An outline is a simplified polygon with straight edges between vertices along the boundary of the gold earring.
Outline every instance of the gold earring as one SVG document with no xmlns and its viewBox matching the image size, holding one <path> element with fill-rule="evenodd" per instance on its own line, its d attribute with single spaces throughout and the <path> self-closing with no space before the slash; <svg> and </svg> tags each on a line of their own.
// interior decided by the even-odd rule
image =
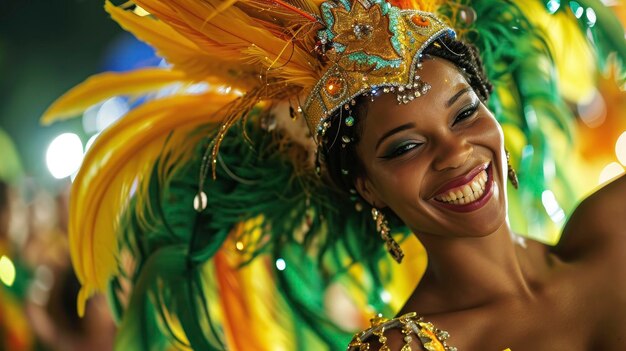
<svg viewBox="0 0 626 351">
<path fill-rule="evenodd" d="M 516 172 L 510 163 L 510 155 L 507 149 L 505 152 L 507 161 L 508 171 L 508 178 L 509 180 L 512 184 L 515 189 L 518 189 L 519 184 L 518 182 L 518 178 Z"/>
<path fill-rule="evenodd" d="M 404 254 L 401 248 L 397 242 L 393 238 L 390 234 L 390 230 L 388 226 L 388 223 L 384 216 L 382 212 L 375 208 L 372 208 L 372 217 L 376 224 L 376 229 L 379 233 L 381 237 L 385 242 L 385 245 L 387 250 L 396 262 L 401 263 L 404 256 Z"/>
</svg>

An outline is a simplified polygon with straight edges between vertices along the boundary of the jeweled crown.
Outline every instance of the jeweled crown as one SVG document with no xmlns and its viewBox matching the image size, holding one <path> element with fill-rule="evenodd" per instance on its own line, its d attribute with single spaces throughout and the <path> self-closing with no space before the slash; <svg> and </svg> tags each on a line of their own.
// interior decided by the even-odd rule
<svg viewBox="0 0 626 351">
<path fill-rule="evenodd" d="M 302 109 L 309 127 L 318 141 L 328 123 L 328 118 L 339 109 L 345 107 L 347 111 L 356 97 L 365 93 L 372 93 L 379 89 L 392 89 L 399 93 L 398 100 L 405 103 L 425 93 L 431 87 L 419 79 L 420 60 L 422 51 L 434 41 L 443 36 L 455 37 L 455 32 L 443 22 L 431 13 L 415 10 L 405 10 L 395 7 L 383 0 L 340 0 L 324 2 L 321 6 L 321 13 L 325 28 L 318 32 L 318 53 L 328 59 L 329 64 L 325 66 L 325 71 L 308 96 Z"/>
</svg>

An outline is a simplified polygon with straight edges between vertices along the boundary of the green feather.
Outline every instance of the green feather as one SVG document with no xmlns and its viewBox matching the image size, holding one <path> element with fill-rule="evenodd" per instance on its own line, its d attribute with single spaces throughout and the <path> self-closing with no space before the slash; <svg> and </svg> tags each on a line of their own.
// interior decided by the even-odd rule
<svg viewBox="0 0 626 351">
<path fill-rule="evenodd" d="M 284 300 L 294 321 L 295 342 L 299 350 L 310 349 L 312 337 L 332 350 L 345 348 L 352 334 L 333 324 L 326 315 L 323 297 L 328 286 L 336 282 L 362 290 L 374 309 L 389 314 L 395 313 L 381 298 L 381 293 L 390 279 L 388 265 L 381 240 L 375 234 L 374 224 L 367 211 L 357 211 L 349 196 L 332 189 L 310 169 L 300 169 L 306 154 L 296 143 L 291 143 L 278 131 L 269 132 L 261 128 L 261 120 L 274 117 L 255 109 L 238 129 L 247 131 L 247 138 L 233 128 L 226 136 L 220 148 L 216 180 L 204 179 L 202 191 L 207 195 L 207 207 L 199 213 L 193 209 L 193 202 L 198 192 L 205 154 L 219 126 L 208 125 L 195 131 L 209 136 L 199 145 L 166 145 L 149 181 L 144 201 L 132 201 L 121 226 L 123 231 L 122 249 L 130 251 L 136 261 L 136 269 L 128 276 L 134 283 L 130 304 L 124 312 L 118 299 L 124 277 L 119 277 L 111 283 L 112 301 L 122 321 L 116 349 L 151 350 L 181 344 L 165 321 L 166 314 L 177 317 L 192 347 L 204 350 L 224 350 L 223 327 L 215 317 L 214 303 L 209 297 L 217 295 L 215 282 L 201 274 L 237 224 L 263 215 L 262 237 L 251 243 L 250 260 L 263 256 L 286 260 L 286 270 L 274 269 L 274 277 Z M 521 130 L 529 144 L 524 150 L 513 150 L 520 175 L 520 189 L 511 199 L 520 202 L 511 208 L 525 210 L 526 221 L 514 229 L 527 233 L 549 220 L 541 202 L 543 192 L 556 184 L 559 188 L 572 189 L 566 173 L 550 171 L 556 162 L 553 155 L 552 138 L 545 130 L 564 135 L 571 143 L 573 116 L 558 92 L 551 56 L 541 32 L 536 31 L 513 2 L 476 1 L 471 3 L 477 15 L 475 22 L 468 25 L 465 39 L 479 47 L 490 79 L 496 87 L 488 105 L 501 123 Z M 593 29 L 595 42 L 601 53 L 616 52 L 620 66 L 625 52 L 623 31 L 612 14 L 596 1 L 579 1 L 586 6 L 592 6 L 598 15 L 598 21 Z M 166 169 L 173 149 L 190 151 L 196 156 L 174 170 Z M 364 267 L 364 277 L 355 277 L 348 274 L 348 268 L 357 264 Z M 575 200 L 566 192 L 558 197 L 559 203 L 572 204 Z M 391 223 L 394 231 L 409 234 L 399 223 Z M 504 93 L 513 95 L 513 102 L 504 98 Z M 242 237 L 250 239 L 252 234 L 243 232 Z"/>
</svg>

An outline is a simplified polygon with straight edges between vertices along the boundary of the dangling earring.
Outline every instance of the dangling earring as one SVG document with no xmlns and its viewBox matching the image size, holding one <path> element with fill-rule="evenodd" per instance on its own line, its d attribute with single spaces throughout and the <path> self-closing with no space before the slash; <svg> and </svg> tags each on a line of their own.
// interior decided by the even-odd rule
<svg viewBox="0 0 626 351">
<path fill-rule="evenodd" d="M 511 166 L 510 161 L 510 155 L 507 149 L 505 152 L 507 161 L 508 171 L 508 177 L 509 181 L 510 181 L 515 189 L 518 189 L 519 184 L 517 175 L 513 167 Z"/>
<path fill-rule="evenodd" d="M 376 229 L 380 234 L 381 238 L 385 241 L 385 245 L 387 250 L 396 262 L 401 263 L 404 256 L 401 248 L 397 242 L 393 238 L 390 234 L 390 230 L 388 226 L 387 220 L 385 219 L 383 214 L 376 208 L 372 208 L 372 217 L 376 224 Z"/>
</svg>

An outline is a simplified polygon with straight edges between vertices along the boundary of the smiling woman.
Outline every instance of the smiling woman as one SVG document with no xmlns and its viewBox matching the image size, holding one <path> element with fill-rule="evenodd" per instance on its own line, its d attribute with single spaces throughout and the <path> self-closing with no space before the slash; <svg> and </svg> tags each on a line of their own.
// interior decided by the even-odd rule
<svg viewBox="0 0 626 351">
<path fill-rule="evenodd" d="M 626 310 L 620 299 L 610 299 L 609 288 L 599 288 L 596 274 L 608 271 L 624 257 L 626 246 L 616 249 L 605 245 L 624 236 L 622 224 L 610 225 L 610 233 L 600 233 L 606 226 L 597 221 L 597 212 L 607 212 L 603 208 L 617 206 L 614 196 L 625 196 L 626 177 L 613 182 L 614 193 L 608 196 L 609 190 L 598 190 L 593 206 L 585 201 L 571 220 L 594 223 L 582 239 L 580 230 L 569 227 L 558 246 L 569 247 L 575 239 L 580 252 L 567 257 L 541 244 L 529 241 L 521 245 L 510 239 L 515 236 L 507 221 L 506 181 L 509 172 L 500 125 L 471 87 L 464 71 L 445 59 L 425 55 L 419 77 L 432 87 L 427 94 L 407 104 L 398 104 L 393 94 L 382 94 L 362 103 L 366 105 L 353 127 L 358 132 L 351 136 L 354 154 L 347 157 L 360 165 L 359 173 L 353 173 L 352 184 L 362 199 L 376 210 L 399 218 L 418 238 L 428 252 L 429 262 L 422 280 L 401 310 L 399 319 L 376 323 L 352 344 L 356 349 L 365 344 L 364 336 L 379 335 L 378 346 L 398 350 L 406 345 L 417 347 L 425 342 L 440 343 L 447 350 L 456 349 L 446 344 L 447 337 L 429 338 L 423 326 L 424 320 L 415 318 L 415 311 L 440 327 L 454 332 L 453 344 L 461 350 L 501 350 L 510 345 L 513 350 L 589 350 L 589 345 L 603 345 L 602 350 L 618 350 L 625 345 L 619 338 L 607 340 L 603 330 L 609 326 L 619 335 L 625 333 L 624 322 L 610 323 L 615 317 L 610 306 L 620 311 Z M 603 315 L 583 302 L 593 296 L 606 296 L 600 309 L 608 311 Z M 577 315 L 595 315 L 596 331 L 580 332 L 589 326 L 591 318 L 576 320 Z M 586 260 L 589 255 L 603 257 L 602 261 Z M 329 152 L 346 152 L 346 146 Z M 412 333 L 423 337 L 407 340 Z M 626 211 L 614 214 L 622 219 Z M 618 273 L 619 280 L 626 278 L 623 273 Z"/>
<path fill-rule="evenodd" d="M 503 146 L 503 135 L 498 123 L 472 90 L 459 70 L 446 60 L 437 58 L 424 61 L 422 79 L 433 84 L 428 94 L 405 105 L 398 105 L 392 95 L 382 96 L 371 103 L 365 118 L 360 142 L 356 148 L 358 158 L 362 161 L 364 173 L 355 180 L 356 189 L 367 202 L 376 208 L 390 208 L 413 232 L 427 235 L 449 235 L 452 231 L 467 230 L 469 235 L 481 236 L 493 233 L 495 223 L 504 221 L 506 212 L 506 202 L 504 193 L 507 167 Z M 458 213 L 454 218 L 449 215 Z"/>
<path fill-rule="evenodd" d="M 604 330 L 610 326 L 617 335 L 625 334 L 624 321 L 616 321 L 610 306 L 620 311 L 626 310 L 620 299 L 604 298 L 604 314 L 582 302 L 593 296 L 610 296 L 608 289 L 599 289 L 595 278 L 599 272 L 607 271 L 624 256 L 626 248 L 608 250 L 607 243 L 625 235 L 619 225 L 611 225 L 610 234 L 600 234 L 602 226 L 594 212 L 615 204 L 606 190 L 600 190 L 595 196 L 605 201 L 584 202 L 571 221 L 594 222 L 584 239 L 573 229 L 566 230 L 558 247 L 569 247 L 575 240 L 580 251 L 574 256 L 564 257 L 562 252 L 532 241 L 518 243 L 507 219 L 506 181 L 508 177 L 516 184 L 517 180 L 509 165 L 501 127 L 486 105 L 491 87 L 471 47 L 446 37 L 440 37 L 421 52 L 416 78 L 424 89 L 407 100 L 400 96 L 407 88 L 373 87 L 371 92 L 329 118 L 321 143 L 328 170 L 337 185 L 358 196 L 361 201 L 372 207 L 375 220 L 391 254 L 400 262 L 404 256 L 390 234 L 382 213 L 409 228 L 425 247 L 429 260 L 425 274 L 395 319 L 388 320 L 380 318 L 372 321 L 372 327 L 354 338 L 350 346 L 355 350 L 370 347 L 395 350 L 425 347 L 429 350 L 501 350 L 509 346 L 516 350 L 589 350 L 591 345 L 602 345 L 602 349 L 618 350 L 625 346 L 619 338 L 607 340 Z M 576 319 L 582 315 L 597 316 L 591 331 L 583 331 L 590 326 L 591 318 Z M 620 179 L 611 186 L 617 189 L 626 188 L 626 179 Z M 447 345 L 449 334 L 434 327 L 454 331 L 451 346 Z M 584 259 L 589 255 L 604 257 L 601 263 Z M 348 118 L 351 123 L 346 129 L 341 120 Z M 604 249 L 597 251 L 598 241 Z M 626 212 L 615 214 L 621 219 Z M 619 272 L 620 282 L 626 277 Z"/>
<path fill-rule="evenodd" d="M 121 25 L 152 45 L 172 65 L 92 78 L 56 102 L 44 117 L 46 121 L 62 118 L 114 94 L 146 94 L 149 98 L 101 134 L 90 149 L 73 185 L 70 232 L 74 267 L 81 282 L 79 312 L 92 294 L 107 290 L 121 320 L 117 349 L 166 349 L 172 346 L 202 350 L 342 349 L 349 344 L 349 350 L 624 350 L 626 273 L 625 212 L 619 201 L 626 193 L 626 177 L 615 181 L 583 202 L 570 219 L 556 248 L 516 236 L 509 222 L 509 204 L 515 204 L 532 224 L 528 237 L 547 237 L 535 212 L 549 186 L 568 189 L 567 174 L 549 177 L 551 142 L 567 134 L 571 114 L 558 89 L 552 35 L 577 21 L 569 9 L 534 7 L 527 2 L 478 2 L 470 8 L 464 2 L 356 0 L 136 1 L 117 7 L 107 2 L 106 9 Z M 603 6 L 593 6 L 599 18 L 590 29 L 603 55 L 615 50 L 620 64 L 626 57 L 623 31 Z M 519 164 L 522 176 L 518 182 L 505 149 L 505 140 Z M 542 16 L 557 20 L 547 33 L 531 21 Z M 397 318 L 374 317 L 369 328 L 354 335 L 375 311 Z M 520 193 L 511 200 L 507 194 L 507 178 Z M 403 266 L 394 266 L 384 255 L 384 247 Z M 422 246 L 396 238 L 414 235 Z M 589 49 L 583 35 L 569 38 Z"/>
</svg>

